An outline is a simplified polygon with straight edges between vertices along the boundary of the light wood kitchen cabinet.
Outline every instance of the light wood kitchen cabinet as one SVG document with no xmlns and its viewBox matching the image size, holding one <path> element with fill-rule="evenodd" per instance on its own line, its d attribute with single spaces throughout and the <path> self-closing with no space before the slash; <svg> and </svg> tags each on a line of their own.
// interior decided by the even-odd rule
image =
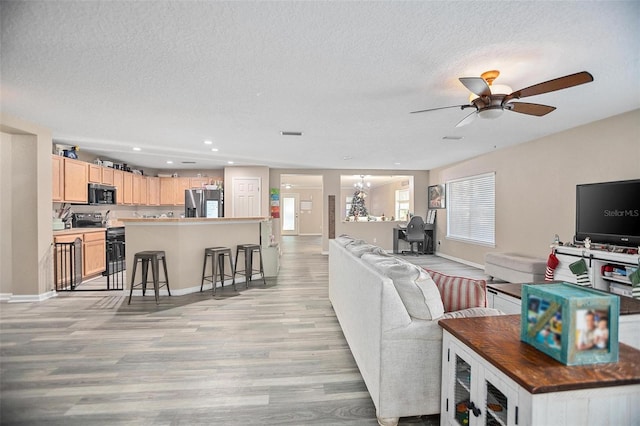
<svg viewBox="0 0 640 426">
<path fill-rule="evenodd" d="M 142 205 L 148 205 L 148 185 L 147 180 L 148 178 L 144 176 L 139 176 L 140 182 L 140 200 L 139 204 Z"/>
<path fill-rule="evenodd" d="M 176 183 L 176 179 L 169 177 L 170 178 L 160 177 L 160 205 L 174 205 L 175 203 Z"/>
<path fill-rule="evenodd" d="M 106 237 L 105 232 L 83 233 L 83 278 L 86 277 L 94 276 L 103 272 L 106 267 L 106 249 L 105 251 Z"/>
<path fill-rule="evenodd" d="M 63 235 L 56 235 L 54 238 L 54 243 L 73 243 L 77 238 L 81 240 L 82 265 L 73 265 L 81 270 L 79 272 L 83 279 L 95 276 L 103 272 L 106 268 L 106 234 L 104 230 L 99 231 L 71 233 L 66 233 Z M 57 284 L 66 283 L 70 283 L 73 271 L 71 263 L 77 259 L 72 259 L 72 253 L 62 248 L 56 248 L 55 260 L 57 264 L 58 275 L 56 277 Z M 76 285 L 81 283 L 75 282 Z"/>
<path fill-rule="evenodd" d="M 52 157 L 52 198 L 53 202 L 59 202 L 63 201 L 64 181 L 63 168 L 64 170 L 63 161 L 63 157 L 54 155 Z"/>
<path fill-rule="evenodd" d="M 119 170 L 114 170 L 113 186 L 116 188 L 116 204 L 124 204 L 124 172 Z"/>
<path fill-rule="evenodd" d="M 176 188 L 175 201 L 174 205 L 180 205 L 184 206 L 185 202 L 185 190 L 190 189 L 191 187 L 191 178 L 185 177 L 174 178 L 177 179 Z"/>
<path fill-rule="evenodd" d="M 156 177 L 147 177 L 147 184 L 148 189 L 147 200 L 147 205 L 154 205 L 152 206 L 160 205 L 160 178 Z"/>
<path fill-rule="evenodd" d="M 147 205 L 147 186 L 146 177 L 139 175 L 132 175 L 133 183 L 133 205 Z"/>
<path fill-rule="evenodd" d="M 203 189 L 203 186 L 206 185 L 210 184 L 212 178 L 206 177 L 191 177 L 190 180 L 190 188 L 197 189 Z"/>
<path fill-rule="evenodd" d="M 132 204 L 137 205 L 139 205 L 141 200 L 141 181 L 140 176 L 136 175 L 132 175 L 131 177 L 132 181 Z"/>
<path fill-rule="evenodd" d="M 129 205 L 133 203 L 133 175 L 127 172 L 123 172 L 123 203 Z"/>
<path fill-rule="evenodd" d="M 88 181 L 91 183 L 95 183 L 99 184 L 102 183 L 102 167 L 94 164 L 88 164 Z"/>
<path fill-rule="evenodd" d="M 67 202 L 82 203 L 88 203 L 88 163 L 64 157 L 64 191 L 63 200 Z"/>
<path fill-rule="evenodd" d="M 114 184 L 114 169 L 106 167 L 101 167 L 101 180 L 102 184 L 107 185 L 113 186 Z"/>
</svg>

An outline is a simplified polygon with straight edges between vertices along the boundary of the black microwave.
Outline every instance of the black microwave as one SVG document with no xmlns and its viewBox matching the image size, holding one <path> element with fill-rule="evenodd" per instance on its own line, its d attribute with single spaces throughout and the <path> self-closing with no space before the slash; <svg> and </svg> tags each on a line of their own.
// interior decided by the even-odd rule
<svg viewBox="0 0 640 426">
<path fill-rule="evenodd" d="M 88 203 L 91 205 L 116 204 L 116 188 L 112 186 L 109 186 L 97 184 L 88 184 Z"/>
</svg>

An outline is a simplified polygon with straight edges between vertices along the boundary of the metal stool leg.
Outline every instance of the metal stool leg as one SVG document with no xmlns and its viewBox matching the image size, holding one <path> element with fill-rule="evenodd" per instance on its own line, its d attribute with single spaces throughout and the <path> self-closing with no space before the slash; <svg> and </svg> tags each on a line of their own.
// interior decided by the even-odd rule
<svg viewBox="0 0 640 426">
<path fill-rule="evenodd" d="M 236 291 L 237 291 L 235 280 L 235 272 L 232 261 L 231 257 L 231 253 L 229 250 L 228 257 L 229 263 L 231 271 L 232 283 L 235 292 Z"/>
<path fill-rule="evenodd" d="M 261 248 L 258 248 L 257 252 L 258 252 L 260 259 L 260 271 L 263 281 L 263 282 L 266 287 L 266 281 L 264 273 L 263 259 L 262 255 Z"/>
<path fill-rule="evenodd" d="M 159 262 L 157 258 L 155 258 L 151 260 L 152 275 L 154 290 L 155 300 L 157 305 L 159 302 L 159 275 L 158 277 L 159 271 Z"/>
<path fill-rule="evenodd" d="M 213 295 L 215 295 L 217 290 L 216 281 L 217 264 L 218 262 L 217 260 L 218 256 L 216 252 L 215 252 L 211 254 L 211 279 L 212 283 Z"/>
<path fill-rule="evenodd" d="M 128 304 L 132 303 L 131 302 L 132 295 L 135 279 L 136 272 L 138 261 L 136 260 L 134 260 L 132 276 L 131 275 L 130 294 Z"/>
<path fill-rule="evenodd" d="M 165 276 L 165 283 L 168 293 L 169 296 L 171 296 L 169 284 L 168 272 L 167 270 L 166 259 L 166 255 L 162 257 L 163 268 Z"/>
<path fill-rule="evenodd" d="M 148 272 L 149 260 L 147 259 L 142 259 L 142 295 L 145 296 L 146 291 L 146 287 L 148 276 Z"/>
<path fill-rule="evenodd" d="M 200 292 L 204 291 L 203 290 L 204 283 L 205 279 L 206 267 L 208 256 L 207 252 L 205 251 L 203 263 L 202 278 L 201 283 L 201 287 Z"/>
</svg>

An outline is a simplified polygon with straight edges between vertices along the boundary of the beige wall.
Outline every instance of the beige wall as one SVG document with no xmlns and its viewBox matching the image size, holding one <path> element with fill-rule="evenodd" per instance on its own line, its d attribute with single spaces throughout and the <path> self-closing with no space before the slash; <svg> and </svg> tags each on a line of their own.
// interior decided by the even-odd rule
<svg viewBox="0 0 640 426">
<path fill-rule="evenodd" d="M 11 256 L 0 257 L 2 275 L 11 277 L 10 281 L 0 283 L 0 293 L 13 295 L 12 300 L 32 300 L 41 298 L 53 288 L 52 237 L 51 201 L 52 197 L 51 134 L 48 130 L 15 117 L 2 114 L 1 119 L 2 145 L 10 144 L 10 154 L 4 153 L 1 159 L 4 177 L 6 174 L 5 166 L 10 169 L 10 192 L 4 192 L 8 187 L 3 177 L 2 183 L 2 197 L 8 199 L 2 207 L 2 227 L 4 240 L 4 229 L 11 228 Z M 8 248 L 4 245 L 3 250 Z"/>
<path fill-rule="evenodd" d="M 311 202 L 311 210 L 304 210 L 300 209 L 299 220 L 299 235 L 321 235 L 323 230 L 322 223 L 324 208 L 324 204 L 323 189 L 301 189 L 295 193 L 298 193 L 300 202 Z"/>
<path fill-rule="evenodd" d="M 12 217 L 12 186 L 12 168 L 11 164 L 12 154 L 12 135 L 5 133 L 0 133 L 0 195 L 0 222 L 1 226 L 0 247 L 0 298 L 5 293 L 7 296 L 13 292 L 12 283 L 12 231 L 13 227 L 9 225 Z"/>
<path fill-rule="evenodd" d="M 496 171 L 496 248 L 491 248 L 446 239 L 446 213 L 443 209 L 437 214 L 437 240 L 441 240 L 440 253 L 480 265 L 484 265 L 484 255 L 491 251 L 508 251 L 543 257 L 547 257 L 554 234 L 558 234 L 562 241 L 570 241 L 575 231 L 575 186 L 579 184 L 640 178 L 640 109 L 552 135 L 527 143 L 504 149 L 466 161 L 431 171 L 431 181 L 435 184 L 462 177 Z"/>
</svg>

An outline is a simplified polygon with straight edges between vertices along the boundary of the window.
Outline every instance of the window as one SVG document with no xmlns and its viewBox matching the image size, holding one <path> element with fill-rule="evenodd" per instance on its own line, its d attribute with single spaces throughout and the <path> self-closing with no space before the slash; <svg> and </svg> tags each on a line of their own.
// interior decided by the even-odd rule
<svg viewBox="0 0 640 426">
<path fill-rule="evenodd" d="M 474 243 L 495 246 L 495 173 L 490 173 L 447 182 L 447 237 L 453 239 Z"/>
<path fill-rule="evenodd" d="M 408 221 L 408 216 L 410 209 L 410 194 L 408 189 L 403 190 L 395 190 L 395 219 L 402 221 Z"/>
</svg>

